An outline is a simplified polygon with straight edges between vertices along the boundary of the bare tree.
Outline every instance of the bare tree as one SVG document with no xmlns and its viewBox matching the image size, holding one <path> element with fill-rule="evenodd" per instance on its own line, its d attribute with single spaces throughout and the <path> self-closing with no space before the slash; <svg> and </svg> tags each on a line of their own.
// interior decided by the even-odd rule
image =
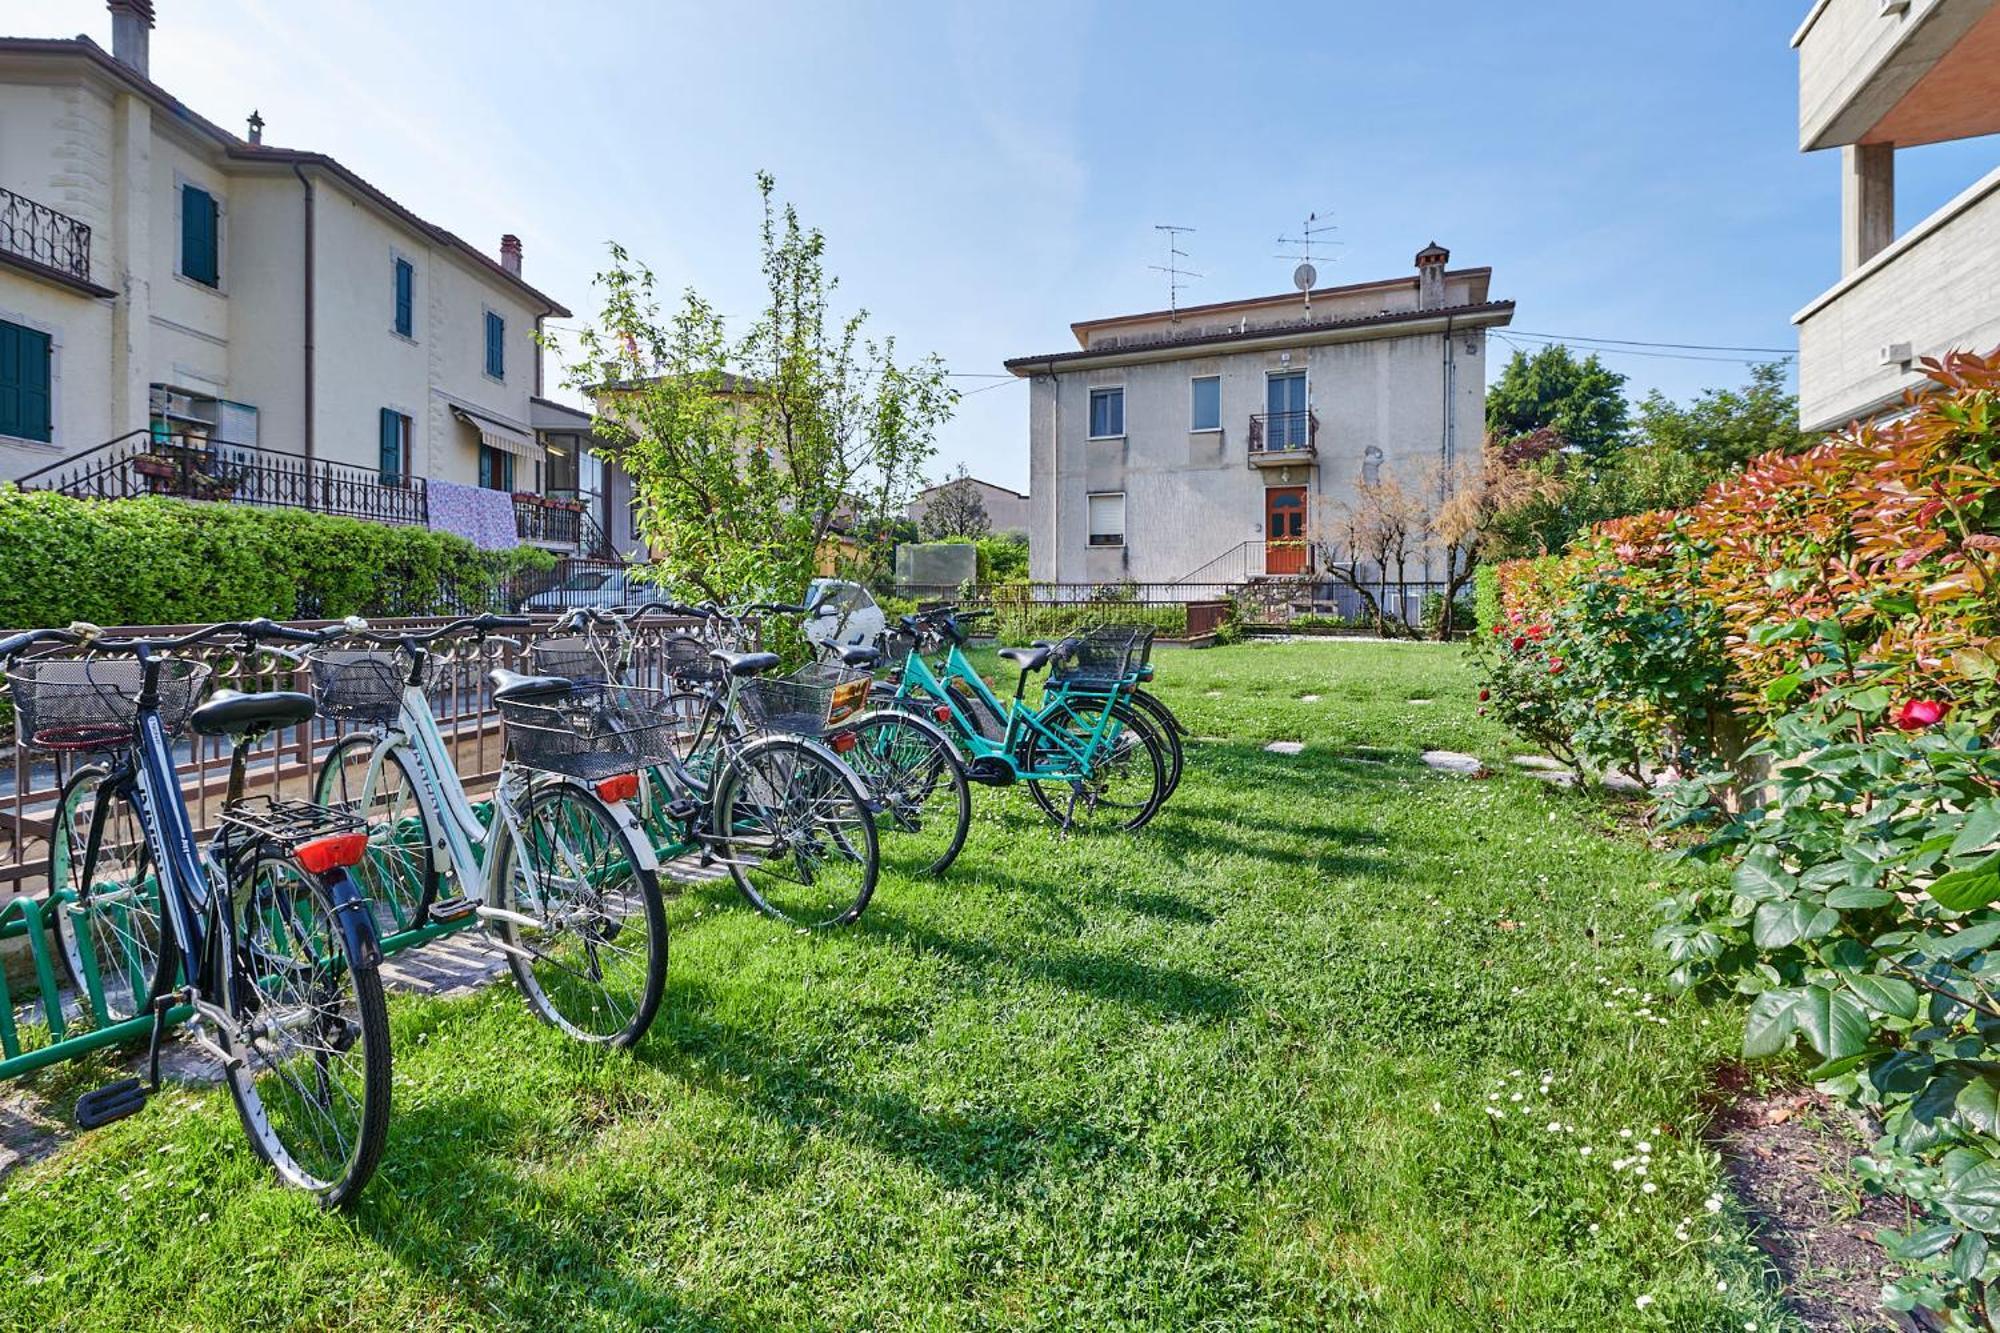
<svg viewBox="0 0 2000 1333">
<path fill-rule="evenodd" d="M 982 538 L 990 533 L 991 522 L 975 483 L 964 463 L 960 465 L 950 480 L 932 494 L 922 514 L 920 528 L 924 539 L 933 541 L 951 537 Z"/>
</svg>

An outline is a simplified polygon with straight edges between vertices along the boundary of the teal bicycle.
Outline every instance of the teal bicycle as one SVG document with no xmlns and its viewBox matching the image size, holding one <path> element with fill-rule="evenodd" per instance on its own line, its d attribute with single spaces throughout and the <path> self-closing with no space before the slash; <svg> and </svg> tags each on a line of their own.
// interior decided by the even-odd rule
<svg viewBox="0 0 2000 1333">
<path fill-rule="evenodd" d="M 965 754 L 967 778 L 993 787 L 1024 783 L 1037 806 L 1062 829 L 1139 829 L 1153 818 L 1168 794 L 1168 748 L 1156 723 L 1134 708 L 1121 690 L 1075 690 L 1053 683 L 1032 706 L 1025 697 L 1028 678 L 1077 652 L 1078 641 L 999 650 L 1019 671 L 1013 696 L 1003 702 L 962 652 L 967 636 L 955 608 L 947 606 L 904 619 L 901 626 L 913 640 L 892 686 L 886 680 L 879 687 L 899 707 L 936 716 Z M 943 647 L 943 656 L 935 668 L 923 654 L 929 646 Z"/>
</svg>

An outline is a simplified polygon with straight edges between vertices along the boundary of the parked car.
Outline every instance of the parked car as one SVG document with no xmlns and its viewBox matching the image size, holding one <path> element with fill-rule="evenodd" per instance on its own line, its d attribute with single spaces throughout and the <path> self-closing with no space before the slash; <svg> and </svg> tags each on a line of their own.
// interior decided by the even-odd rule
<svg viewBox="0 0 2000 1333">
<path fill-rule="evenodd" d="M 818 577 L 809 584 L 804 604 L 815 611 L 806 621 L 805 632 L 814 644 L 834 643 L 843 646 L 875 644 L 887 626 L 886 616 L 865 587 L 849 581 Z"/>
<path fill-rule="evenodd" d="M 638 567 L 606 565 L 576 569 L 554 586 L 525 598 L 517 608 L 524 613 L 557 613 L 578 607 L 611 608 L 648 600 L 658 595 L 657 590 L 637 577 Z"/>
</svg>

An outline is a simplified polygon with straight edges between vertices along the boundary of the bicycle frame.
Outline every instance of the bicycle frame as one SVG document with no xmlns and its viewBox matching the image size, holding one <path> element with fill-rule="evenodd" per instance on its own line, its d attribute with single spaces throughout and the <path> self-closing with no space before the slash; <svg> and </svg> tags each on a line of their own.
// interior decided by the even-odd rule
<svg viewBox="0 0 2000 1333">
<path fill-rule="evenodd" d="M 1075 781 L 1089 776 L 1096 761 L 1117 738 L 1119 725 L 1110 706 L 1097 709 L 1080 744 L 1076 733 L 1048 726 L 1042 719 L 1056 707 L 1067 708 L 1066 696 L 1057 692 L 1038 710 L 1029 707 L 1018 693 L 1013 700 L 1000 701 L 953 642 L 944 657 L 942 680 L 916 648 L 911 649 L 904 663 L 897 699 L 924 697 L 948 708 L 956 739 L 974 758 L 990 756 L 1006 763 L 1017 778 L 1030 780 Z M 1002 737 L 998 741 L 983 735 L 946 682 L 958 680 L 1006 722 Z M 1025 759 L 1031 737 L 1041 737 L 1052 745 L 1059 761 L 1056 766 L 1027 767 Z"/>
</svg>

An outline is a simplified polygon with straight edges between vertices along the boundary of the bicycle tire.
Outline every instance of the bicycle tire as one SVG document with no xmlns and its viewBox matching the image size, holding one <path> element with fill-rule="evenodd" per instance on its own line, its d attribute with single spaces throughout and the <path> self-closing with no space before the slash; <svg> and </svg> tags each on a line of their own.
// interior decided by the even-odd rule
<svg viewBox="0 0 2000 1333">
<path fill-rule="evenodd" d="M 381 978 L 373 960 L 352 957 L 325 884 L 274 843 L 247 849 L 230 868 L 229 912 L 220 945 L 232 956 L 241 985 L 227 1006 L 246 1038 L 240 1047 L 228 1031 L 217 1030 L 217 1042 L 236 1059 L 225 1065 L 225 1079 L 252 1148 L 287 1184 L 313 1194 L 328 1210 L 351 1204 L 379 1164 L 386 1142 L 392 1081 L 388 1018 Z M 334 1133 L 343 1151 L 329 1154 L 326 1131 L 338 1103 L 358 1101 L 351 1134 Z M 347 1002 L 334 1005 L 331 987 L 343 978 L 351 991 Z M 329 1109 L 315 1121 L 303 1108 L 318 1103 Z M 300 1009 L 288 1014 L 280 1006 L 296 995 Z M 286 1051 L 307 1051 L 305 1062 L 294 1061 Z M 328 1076 L 338 1056 L 340 1077 Z M 359 1061 L 350 1058 L 356 1044 L 362 1048 Z M 296 1040 L 304 1032 L 316 1045 Z M 259 1063 L 271 1077 L 259 1078 Z"/>
<path fill-rule="evenodd" d="M 1090 814 L 1102 807 L 1121 819 L 1118 826 L 1125 831 L 1136 831 L 1152 819 L 1164 798 L 1165 764 L 1161 746 L 1150 725 L 1123 703 L 1111 703 L 1110 707 L 1121 730 L 1119 745 L 1137 745 L 1143 756 L 1137 779 L 1148 784 L 1132 801 L 1113 802 L 1103 799 L 1114 764 L 1130 764 L 1136 754 L 1129 748 L 1116 755 L 1099 758 L 1094 766 L 1099 772 L 1074 779 L 1023 779 L 1032 799 L 1048 818 L 1067 831 L 1078 827 L 1076 817 L 1079 801 Z M 1058 752 L 1053 741 L 1031 729 L 1025 747 L 1025 769 L 1037 769 L 1052 764 Z M 1066 706 L 1065 711 L 1077 724 L 1077 731 L 1087 732 L 1091 725 Z M 1042 719 L 1044 726 L 1052 723 L 1045 713 Z"/>
<path fill-rule="evenodd" d="M 422 920 L 436 898 L 440 880 L 434 857 L 435 831 L 400 743 L 385 752 L 374 790 L 368 789 L 367 773 L 380 739 L 364 733 L 347 736 L 333 747 L 322 762 L 314 795 L 320 805 L 351 810 L 368 823 L 369 853 L 349 873 L 371 903 L 379 934 L 385 937 L 409 929 Z M 382 779 L 393 772 L 395 787 Z M 396 791 L 406 794 L 407 800 L 395 800 Z"/>
<path fill-rule="evenodd" d="M 753 741 L 731 755 L 718 775 L 711 833 L 738 889 L 759 912 L 801 927 L 816 928 L 850 924 L 859 918 L 871 898 L 880 872 L 880 847 L 873 815 L 860 778 L 831 752 L 817 742 L 794 736 L 769 736 Z M 820 879 L 819 865 L 852 866 L 851 877 Z"/>
<path fill-rule="evenodd" d="M 498 875 L 491 881 L 492 905 L 512 914 L 541 918 L 543 925 L 534 935 L 506 916 L 497 916 L 488 923 L 503 944 L 511 974 L 527 1005 L 542 1021 L 580 1041 L 626 1049 L 642 1038 L 655 1018 L 663 996 L 668 962 L 668 928 L 657 873 L 641 864 L 648 851 L 592 790 L 566 779 L 536 786 L 520 811 L 521 836 L 506 835 Z M 603 962 L 608 946 L 624 939 L 616 968 L 625 985 L 636 982 L 636 992 L 622 1003 L 594 982 L 610 978 Z M 605 910 L 606 884 L 591 884 L 589 898 L 575 884 L 623 872 L 631 882 L 611 911 Z M 629 937 L 635 913 L 617 908 L 635 906 L 646 930 L 641 963 Z M 560 876 L 545 873 L 542 855 L 570 872 Z M 523 860 L 533 860 L 534 884 L 524 883 Z M 580 946 L 580 956 L 551 940 Z M 557 806 L 567 807 L 572 817 L 564 819 Z M 558 887 L 567 893 L 556 907 Z"/>
<path fill-rule="evenodd" d="M 884 708 L 871 710 L 842 724 L 842 733 L 855 736 L 854 745 L 843 755 L 848 765 L 862 780 L 870 798 L 883 807 L 877 817 L 878 838 L 892 851 L 902 844 L 932 855 L 914 872 L 931 876 L 943 875 L 962 851 L 969 833 L 971 806 L 969 783 L 955 745 L 941 727 L 905 710 Z M 935 827 L 925 839 L 926 826 L 946 823 L 941 847 Z"/>
<path fill-rule="evenodd" d="M 1162 700 L 1143 688 L 1133 688 L 1129 702 L 1135 711 L 1150 718 L 1157 724 L 1156 734 L 1165 747 L 1164 757 L 1168 765 L 1163 801 L 1171 797 L 1180 783 L 1184 765 L 1184 748 L 1181 739 L 1183 729 L 1178 719 Z"/>
<path fill-rule="evenodd" d="M 110 774 L 106 766 L 94 764 L 78 768 L 60 790 L 56 827 L 51 831 L 50 898 L 54 916 L 58 957 L 68 982 L 81 997 L 90 994 L 78 924 L 86 920 L 106 1020 L 115 1022 L 141 1015 L 160 981 L 162 959 L 172 951 L 162 923 L 158 877 L 148 879 L 151 855 L 133 807 L 125 801 L 109 814 L 96 859 L 86 866 L 90 820 L 100 783 Z M 126 862 L 110 895 L 97 890 L 108 850 Z M 131 836 L 112 835 L 112 825 L 122 819 L 131 821 Z M 75 896 L 67 902 L 56 901 L 55 893 L 65 887 Z M 123 965 L 114 971 L 106 966 L 114 961 Z"/>
</svg>

